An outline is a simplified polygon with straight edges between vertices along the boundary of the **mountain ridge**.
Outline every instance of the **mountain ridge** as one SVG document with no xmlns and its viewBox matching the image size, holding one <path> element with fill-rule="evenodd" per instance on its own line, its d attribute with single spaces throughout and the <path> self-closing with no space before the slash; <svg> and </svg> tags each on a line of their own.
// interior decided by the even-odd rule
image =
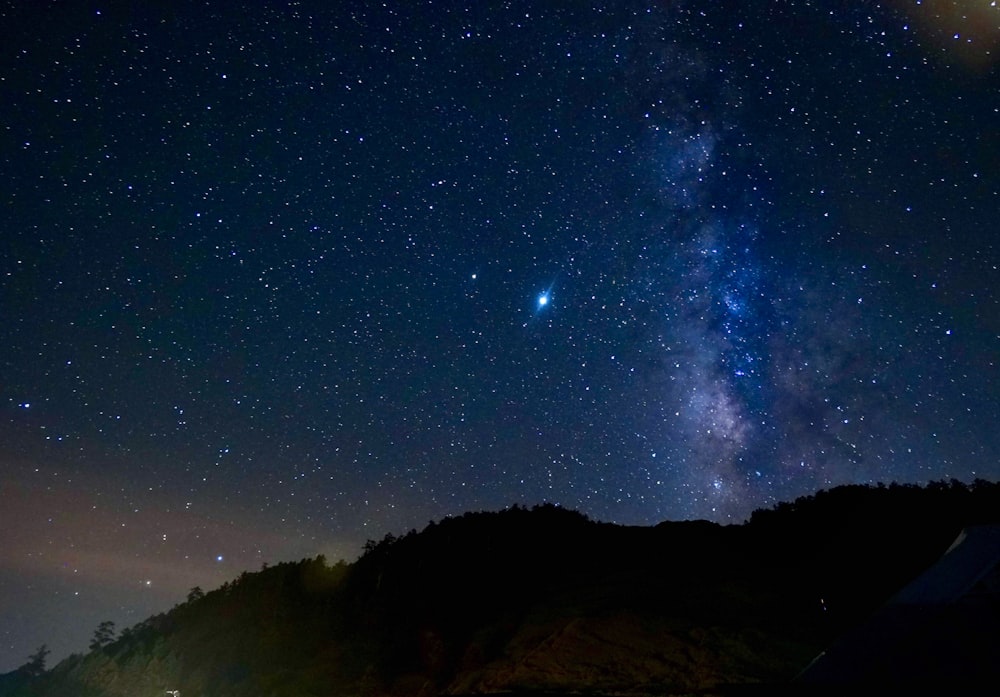
<svg viewBox="0 0 1000 697">
<path fill-rule="evenodd" d="M 84 655 L 73 655 L 39 676 L 16 671 L 0 679 L 0 697 L 120 697 L 178 691 L 183 695 L 420 695 L 531 692 L 617 694 L 669 694 L 730 689 L 734 686 L 784 685 L 839 635 L 868 616 L 893 593 L 937 560 L 966 525 L 1000 522 L 1000 484 L 978 480 L 971 485 L 937 482 L 924 487 L 908 485 L 839 487 L 755 513 L 746 524 L 725 526 L 703 521 L 664 522 L 648 528 L 596 522 L 579 513 L 550 505 L 466 514 L 429 524 L 425 529 L 369 542 L 356 562 L 328 564 L 323 557 L 279 564 L 241 576 L 122 632 L 118 638 Z"/>
</svg>

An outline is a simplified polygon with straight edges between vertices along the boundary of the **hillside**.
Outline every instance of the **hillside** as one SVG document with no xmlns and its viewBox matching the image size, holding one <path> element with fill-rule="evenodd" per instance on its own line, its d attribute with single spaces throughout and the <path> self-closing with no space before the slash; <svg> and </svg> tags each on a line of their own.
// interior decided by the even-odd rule
<svg viewBox="0 0 1000 697">
<path fill-rule="evenodd" d="M 370 543 L 356 563 L 328 565 L 323 558 L 282 564 L 248 574 L 123 632 L 117 640 L 88 654 L 72 656 L 38 677 L 16 672 L 0 678 L 2 697 L 120 697 L 180 691 L 182 696 L 397 695 L 507 692 L 668 694 L 787 683 L 820 651 L 879 607 L 890 595 L 938 559 L 964 526 L 1000 520 L 1000 485 L 980 481 L 973 485 L 842 487 L 756 513 L 746 525 L 725 527 L 705 522 L 672 522 L 646 528 L 604 524 L 553 506 L 470 514 L 429 525 L 425 530 Z"/>
</svg>

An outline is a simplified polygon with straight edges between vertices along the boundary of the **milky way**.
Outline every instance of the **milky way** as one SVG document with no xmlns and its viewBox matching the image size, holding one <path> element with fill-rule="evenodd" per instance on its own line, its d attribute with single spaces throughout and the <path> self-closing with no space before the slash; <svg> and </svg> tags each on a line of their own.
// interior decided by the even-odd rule
<svg viewBox="0 0 1000 697">
<path fill-rule="evenodd" d="M 223 2 L 119 10 L 72 2 L 1 7 L 0 148 L 0 459 L 4 504 L 0 512 L 0 669 L 16 666 L 44 641 L 59 655 L 82 649 L 96 624 L 111 617 L 123 627 L 259 565 L 316 554 L 353 559 L 366 540 L 407 531 L 449 514 L 550 501 L 607 521 L 641 525 L 688 517 L 739 523 L 757 508 L 839 484 L 1000 476 L 996 211 L 1000 200 L 996 10 L 938 16 L 906 3 L 611 3 L 588 7 L 545 3 L 273 3 L 255 13 Z"/>
</svg>

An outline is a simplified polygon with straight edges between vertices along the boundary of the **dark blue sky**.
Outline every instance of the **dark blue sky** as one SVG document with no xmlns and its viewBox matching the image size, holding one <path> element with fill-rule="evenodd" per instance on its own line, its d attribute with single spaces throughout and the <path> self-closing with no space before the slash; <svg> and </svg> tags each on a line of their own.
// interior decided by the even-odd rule
<svg viewBox="0 0 1000 697">
<path fill-rule="evenodd" d="M 954 2 L 958 12 L 909 3 L 737 2 L 481 3 L 270 3 L 266 9 L 224 2 L 143 3 L 131 8 L 73 1 L 0 4 L 0 551 L 0 670 L 14 668 L 44 641 L 60 656 L 82 648 L 101 619 L 128 626 L 179 601 L 194 584 L 209 588 L 260 564 L 320 554 L 353 560 L 365 540 L 420 527 L 447 514 L 551 501 L 608 521 L 643 525 L 684 517 L 739 522 L 755 509 L 842 483 L 1000 476 L 998 221 L 1000 141 L 997 8 Z"/>
</svg>

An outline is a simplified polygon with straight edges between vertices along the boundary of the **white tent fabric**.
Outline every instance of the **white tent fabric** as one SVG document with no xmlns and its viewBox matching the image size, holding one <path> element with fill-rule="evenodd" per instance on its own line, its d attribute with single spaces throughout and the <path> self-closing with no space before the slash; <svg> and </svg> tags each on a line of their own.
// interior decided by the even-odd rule
<svg viewBox="0 0 1000 697">
<path fill-rule="evenodd" d="M 970 527 L 964 530 L 939 560 L 890 599 L 871 619 L 844 636 L 828 650 L 817 657 L 797 679 L 797 683 L 819 686 L 929 684 L 966 685 L 994 683 L 1000 678 L 1000 525 Z"/>
</svg>

